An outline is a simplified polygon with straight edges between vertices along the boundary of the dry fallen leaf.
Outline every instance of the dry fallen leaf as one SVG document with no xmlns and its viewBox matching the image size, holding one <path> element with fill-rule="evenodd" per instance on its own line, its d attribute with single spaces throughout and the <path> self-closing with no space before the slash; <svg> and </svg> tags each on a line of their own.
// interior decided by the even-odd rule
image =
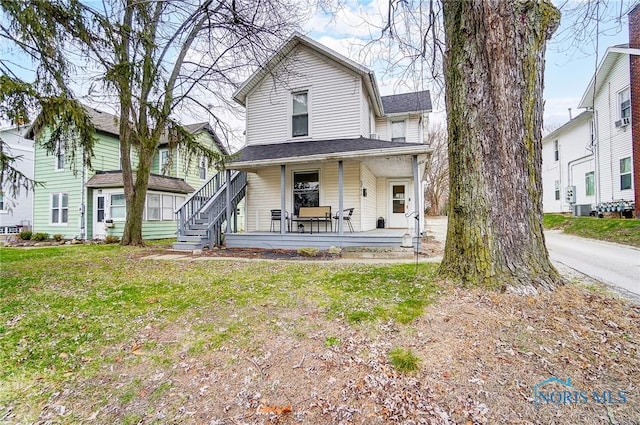
<svg viewBox="0 0 640 425">
<path fill-rule="evenodd" d="M 266 405 L 259 407 L 258 412 L 258 413 L 265 414 L 272 414 L 279 415 L 291 412 L 292 410 L 291 406 L 290 405 L 284 406 L 271 406 Z"/>
</svg>

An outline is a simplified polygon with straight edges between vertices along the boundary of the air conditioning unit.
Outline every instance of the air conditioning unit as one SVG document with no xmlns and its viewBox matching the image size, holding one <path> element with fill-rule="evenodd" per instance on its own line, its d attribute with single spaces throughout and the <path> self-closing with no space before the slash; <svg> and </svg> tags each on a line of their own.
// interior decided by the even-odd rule
<svg viewBox="0 0 640 425">
<path fill-rule="evenodd" d="M 619 128 L 628 126 L 630 123 L 630 117 L 625 117 L 620 120 L 614 122 L 616 128 Z"/>
<path fill-rule="evenodd" d="M 370 135 L 370 139 L 379 139 L 379 134 L 377 133 L 371 133 Z"/>
</svg>

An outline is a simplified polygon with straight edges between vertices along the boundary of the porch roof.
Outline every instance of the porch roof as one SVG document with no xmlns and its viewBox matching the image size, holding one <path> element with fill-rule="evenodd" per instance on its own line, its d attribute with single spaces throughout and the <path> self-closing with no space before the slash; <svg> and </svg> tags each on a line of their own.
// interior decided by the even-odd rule
<svg viewBox="0 0 640 425">
<path fill-rule="evenodd" d="M 149 178 L 148 189 L 152 190 L 177 193 L 192 193 L 195 189 L 188 184 L 183 179 L 172 177 L 163 176 L 151 174 Z M 86 187 L 91 188 L 115 188 L 124 186 L 122 171 L 99 171 L 86 182 Z"/>
<path fill-rule="evenodd" d="M 237 153 L 235 159 L 229 164 L 229 168 L 240 169 L 281 164 L 330 160 L 355 159 L 391 156 L 424 155 L 432 150 L 428 145 L 417 143 L 407 143 L 386 141 L 361 137 L 353 139 L 338 139 L 292 142 L 272 144 L 250 145 L 246 146 Z"/>
</svg>

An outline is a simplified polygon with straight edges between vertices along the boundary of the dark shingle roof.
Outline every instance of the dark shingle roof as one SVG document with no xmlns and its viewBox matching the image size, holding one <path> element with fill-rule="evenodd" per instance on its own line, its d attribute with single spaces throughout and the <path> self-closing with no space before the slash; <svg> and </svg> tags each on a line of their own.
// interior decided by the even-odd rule
<svg viewBox="0 0 640 425">
<path fill-rule="evenodd" d="M 192 193 L 195 189 L 188 184 L 182 179 L 151 174 L 149 180 L 148 189 L 153 190 L 178 193 Z M 86 182 L 86 187 L 91 188 L 108 188 L 123 187 L 124 185 L 121 171 L 99 171 Z"/>
<path fill-rule="evenodd" d="M 229 153 L 228 149 L 225 147 L 212 128 L 208 122 L 199 122 L 201 123 L 188 124 L 183 126 L 189 133 L 193 134 L 197 133 L 201 131 L 206 131 L 210 134 L 221 153 L 228 155 Z"/>
<path fill-rule="evenodd" d="M 105 133 L 119 137 L 119 118 L 112 114 L 105 112 L 86 106 L 85 105 L 85 110 L 89 115 L 94 126 L 96 130 Z"/>
<path fill-rule="evenodd" d="M 381 98 L 383 106 L 384 115 L 391 114 L 414 112 L 419 112 L 424 111 L 429 113 L 432 109 L 432 105 L 429 90 L 425 90 L 423 91 L 385 96 Z"/>
<path fill-rule="evenodd" d="M 297 158 L 316 155 L 336 154 L 363 151 L 388 149 L 391 154 L 393 149 L 404 148 L 419 148 L 424 147 L 426 153 L 427 145 L 416 143 L 406 143 L 385 141 L 376 139 L 356 138 L 358 139 L 338 139 L 318 141 L 291 142 L 287 143 L 256 145 L 252 145 L 246 146 L 237 153 L 237 157 L 231 163 L 259 161 L 264 160 L 291 158 Z"/>
</svg>

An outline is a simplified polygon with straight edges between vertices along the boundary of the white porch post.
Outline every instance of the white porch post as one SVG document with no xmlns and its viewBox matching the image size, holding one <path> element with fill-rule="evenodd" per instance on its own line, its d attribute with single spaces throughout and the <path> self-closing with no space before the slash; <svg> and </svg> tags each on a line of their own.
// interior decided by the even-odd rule
<svg viewBox="0 0 640 425">
<path fill-rule="evenodd" d="M 338 223 L 338 234 L 342 236 L 344 232 L 343 225 L 343 205 L 344 207 L 343 200 L 343 161 L 339 159 L 338 164 Z"/>
<path fill-rule="evenodd" d="M 286 179 L 286 165 L 282 164 L 281 167 L 281 209 L 280 207 L 281 212 L 280 223 L 280 233 L 285 235 L 287 226 L 286 220 L 287 220 L 285 211 L 286 205 L 285 191 Z"/>
<path fill-rule="evenodd" d="M 230 235 L 231 231 L 231 216 L 232 212 L 231 203 L 231 193 L 230 195 L 231 187 L 231 170 L 227 168 L 225 172 L 226 176 L 226 188 L 225 192 L 226 202 L 226 229 L 225 233 Z"/>
<path fill-rule="evenodd" d="M 422 211 L 421 213 L 420 208 L 420 193 L 421 189 L 419 173 L 418 160 L 418 155 L 413 155 L 412 161 L 413 165 L 414 184 L 414 198 L 415 224 L 416 252 L 420 252 L 420 225 Z"/>
</svg>

